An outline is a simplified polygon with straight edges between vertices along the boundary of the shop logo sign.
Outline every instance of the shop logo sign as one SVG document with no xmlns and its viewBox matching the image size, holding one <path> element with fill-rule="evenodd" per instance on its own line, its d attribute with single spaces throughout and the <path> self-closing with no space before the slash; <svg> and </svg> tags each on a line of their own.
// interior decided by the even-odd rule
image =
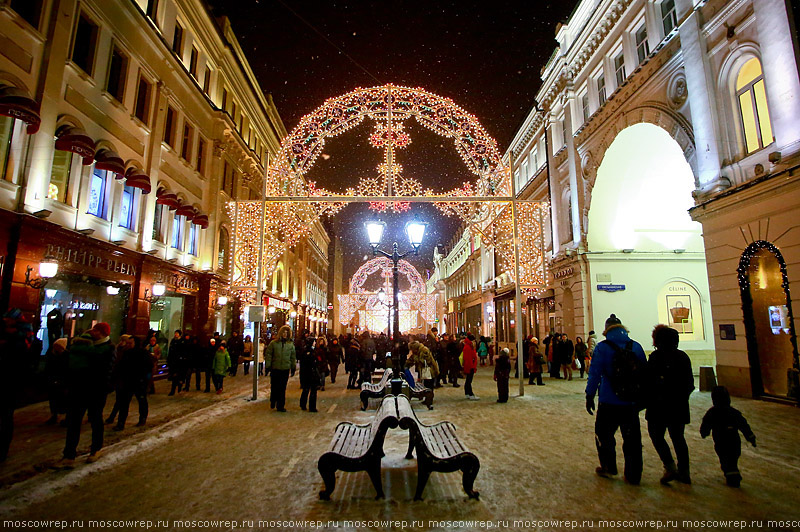
<svg viewBox="0 0 800 532">
<path fill-rule="evenodd" d="M 74 249 L 56 245 L 48 244 L 47 255 L 55 256 L 58 261 L 62 263 L 71 263 L 91 268 L 95 268 L 117 273 L 132 277 L 136 277 L 136 269 L 135 265 L 124 262 L 113 257 L 107 258 L 101 255 L 85 250 Z"/>
</svg>

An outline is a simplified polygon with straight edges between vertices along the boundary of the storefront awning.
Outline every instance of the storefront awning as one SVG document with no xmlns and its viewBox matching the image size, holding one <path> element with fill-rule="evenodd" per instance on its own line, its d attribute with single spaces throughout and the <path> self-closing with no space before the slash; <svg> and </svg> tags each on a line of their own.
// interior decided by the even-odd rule
<svg viewBox="0 0 800 532">
<path fill-rule="evenodd" d="M 188 204 L 180 204 L 177 209 L 175 214 L 179 216 L 185 216 L 188 221 L 192 221 L 197 212 L 194 207 Z"/>
<path fill-rule="evenodd" d="M 208 215 L 202 214 L 197 214 L 192 221 L 193 224 L 198 225 L 203 229 L 208 228 L 209 222 Z"/>
<path fill-rule="evenodd" d="M 156 203 L 167 206 L 171 210 L 177 209 L 180 203 L 177 197 L 177 194 L 173 193 L 162 187 L 157 190 L 157 198 Z"/>
<path fill-rule="evenodd" d="M 62 127 L 56 134 L 57 138 L 55 145 L 55 149 L 75 153 L 82 157 L 84 165 L 90 165 L 94 161 L 95 151 L 95 143 L 82 129 L 71 126 Z"/>
<path fill-rule="evenodd" d="M 7 116 L 20 120 L 28 124 L 27 129 L 27 134 L 35 134 L 39 129 L 41 120 L 40 115 L 40 105 L 26 94 L 24 90 L 14 87 L 7 86 L 0 89 L 0 115 Z"/>
<path fill-rule="evenodd" d="M 125 171 L 124 162 L 118 154 L 112 150 L 103 148 L 97 151 L 95 158 L 96 163 L 95 168 L 112 172 L 116 174 L 116 179 L 122 179 L 125 175 Z"/>
<path fill-rule="evenodd" d="M 141 170 L 133 168 L 130 168 L 126 174 L 126 178 L 125 185 L 141 189 L 143 194 L 148 194 L 152 191 L 150 177 Z"/>
</svg>

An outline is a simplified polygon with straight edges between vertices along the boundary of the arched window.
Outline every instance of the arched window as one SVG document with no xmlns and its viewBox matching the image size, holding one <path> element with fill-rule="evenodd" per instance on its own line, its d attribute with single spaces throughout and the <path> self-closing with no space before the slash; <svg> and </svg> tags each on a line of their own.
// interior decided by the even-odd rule
<svg viewBox="0 0 800 532">
<path fill-rule="evenodd" d="M 283 290 L 283 271 L 281 270 L 277 270 L 276 273 L 275 289 L 275 293 L 280 294 L 282 294 Z"/>
<path fill-rule="evenodd" d="M 287 297 L 291 299 L 295 297 L 294 290 L 294 271 L 290 269 L 288 276 L 288 295 Z"/>
<path fill-rule="evenodd" d="M 218 257 L 218 269 L 225 271 L 227 271 L 229 267 L 229 235 L 228 231 L 225 227 L 221 227 L 219 231 Z"/>
<path fill-rule="evenodd" d="M 748 154 L 758 150 L 770 144 L 774 141 L 769 114 L 762 70 L 760 62 L 757 58 L 751 58 L 739 70 L 735 85 L 746 150 Z"/>
</svg>

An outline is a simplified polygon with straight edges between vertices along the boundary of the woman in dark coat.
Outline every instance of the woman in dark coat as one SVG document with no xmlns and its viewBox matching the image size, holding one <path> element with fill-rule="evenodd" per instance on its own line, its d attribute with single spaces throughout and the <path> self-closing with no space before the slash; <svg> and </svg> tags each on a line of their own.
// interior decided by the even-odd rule
<svg viewBox="0 0 800 532">
<path fill-rule="evenodd" d="M 335 383 L 339 365 L 341 363 L 343 356 L 342 350 L 343 351 L 338 338 L 334 337 L 331 340 L 327 350 L 327 363 L 331 378 L 331 384 Z"/>
<path fill-rule="evenodd" d="M 359 367 L 361 354 L 360 345 L 354 337 L 350 342 L 346 349 L 345 358 L 345 370 L 349 375 L 347 389 L 359 389 L 356 385 L 359 374 Z"/>
<path fill-rule="evenodd" d="M 307 339 L 299 357 L 300 372 L 299 377 L 302 390 L 300 401 L 300 408 L 306 411 L 306 404 L 308 400 L 308 412 L 317 412 L 316 405 L 317 395 L 317 391 L 322 382 L 318 369 L 317 358 L 315 354 L 314 337 Z"/>
<path fill-rule="evenodd" d="M 543 367 L 544 361 L 544 357 L 540 351 L 538 338 L 532 337 L 530 341 L 527 366 L 529 371 L 529 379 L 528 384 L 531 385 L 536 384 L 541 386 L 544 385 L 542 378 Z"/>
<path fill-rule="evenodd" d="M 574 347 L 575 351 L 575 358 L 579 365 L 580 376 L 582 379 L 586 370 L 586 366 L 585 359 L 586 361 L 587 344 L 585 344 L 580 336 L 578 336 Z"/>
<path fill-rule="evenodd" d="M 647 368 L 647 407 L 646 416 L 649 436 L 664 465 L 664 474 L 661 479 L 662 485 L 676 479 L 685 483 L 690 483 L 689 454 L 684 435 L 685 424 L 690 423 L 689 397 L 694 388 L 694 381 L 690 359 L 686 353 L 678 349 L 679 339 L 678 331 L 664 325 L 657 325 L 652 334 L 653 344 L 656 349 L 649 357 Z M 677 468 L 665 436 L 668 430 L 677 457 Z"/>
<path fill-rule="evenodd" d="M 316 345 L 314 349 L 314 354 L 318 373 L 321 379 L 320 386 L 321 391 L 325 391 L 325 381 L 326 377 L 329 373 L 327 356 L 328 357 L 327 343 L 324 336 L 319 336 L 316 340 Z"/>
</svg>

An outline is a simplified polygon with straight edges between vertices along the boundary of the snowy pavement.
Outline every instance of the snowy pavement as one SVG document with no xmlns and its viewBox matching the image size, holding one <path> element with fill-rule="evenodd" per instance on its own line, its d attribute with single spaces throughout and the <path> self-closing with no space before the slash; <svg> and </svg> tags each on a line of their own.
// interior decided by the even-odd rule
<svg viewBox="0 0 800 532">
<path fill-rule="evenodd" d="M 647 437 L 643 440 L 645 468 L 641 487 L 629 486 L 620 479 L 597 478 L 592 417 L 584 412 L 583 380 L 566 381 L 546 379 L 546 387 L 525 386 L 526 396 L 499 405 L 489 368 L 479 368 L 475 389 L 481 401 L 465 401 L 462 388 L 437 389 L 433 412 L 415 402 L 418 417 L 426 424 L 448 419 L 457 425 L 461 439 L 482 461 L 475 485 L 481 500 L 469 501 L 461 488 L 460 473 L 433 473 L 420 503 L 412 501 L 416 480 L 416 461 L 404 459 L 408 433 L 395 428 L 387 434 L 382 476 L 386 499 L 378 501 L 366 473 L 337 473 L 337 485 L 330 502 L 317 500 L 322 484 L 316 466 L 319 456 L 326 451 L 336 424 L 344 420 L 366 424 L 375 411 L 359 412 L 358 392 L 345 390 L 341 380 L 320 393 L 319 414 L 300 411 L 297 378 L 290 380 L 287 413 L 272 412 L 267 401 L 245 402 L 243 393 L 111 445 L 99 461 L 67 472 L 48 471 L 0 491 L 0 516 L 6 529 L 38 524 L 41 529 L 58 529 L 46 520 L 65 520 L 67 529 L 138 530 L 311 530 L 482 530 L 492 527 L 519 530 L 656 530 L 800 529 L 800 410 L 793 406 L 734 398 L 734 406 L 743 411 L 758 438 L 758 448 L 744 447 L 740 466 L 744 479 L 740 489 L 726 487 L 710 439 L 702 441 L 697 430 L 704 411 L 711 406 L 709 394 L 696 392 L 692 397 L 692 422 L 687 429 L 693 485 L 660 486 L 661 465 Z"/>
</svg>

